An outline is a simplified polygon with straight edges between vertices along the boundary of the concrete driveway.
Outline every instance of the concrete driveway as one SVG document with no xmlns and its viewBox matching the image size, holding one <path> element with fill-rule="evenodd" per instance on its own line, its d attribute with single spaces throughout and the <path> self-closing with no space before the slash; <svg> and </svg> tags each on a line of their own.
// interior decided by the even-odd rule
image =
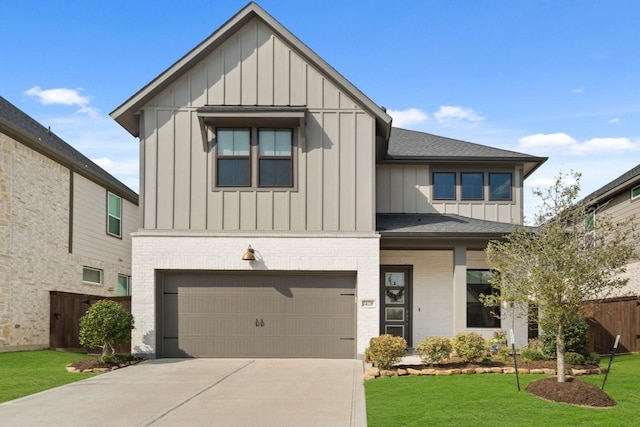
<svg viewBox="0 0 640 427">
<path fill-rule="evenodd" d="M 293 359 L 161 359 L 146 362 L 16 400 L 0 404 L 0 425 L 5 426 L 119 426 L 226 426 L 308 426 L 339 427 L 343 426 L 364 427 L 366 422 L 362 361 L 353 360 Z"/>
</svg>

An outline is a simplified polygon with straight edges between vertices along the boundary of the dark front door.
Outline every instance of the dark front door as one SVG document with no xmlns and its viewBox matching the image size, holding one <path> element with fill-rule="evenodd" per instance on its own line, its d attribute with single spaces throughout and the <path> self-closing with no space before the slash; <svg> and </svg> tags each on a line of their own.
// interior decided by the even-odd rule
<svg viewBox="0 0 640 427">
<path fill-rule="evenodd" d="M 412 270 L 411 266 L 381 266 L 380 302 L 381 311 L 380 318 L 380 333 L 403 337 L 407 342 L 408 347 L 412 347 L 411 332 L 411 284 Z"/>
</svg>

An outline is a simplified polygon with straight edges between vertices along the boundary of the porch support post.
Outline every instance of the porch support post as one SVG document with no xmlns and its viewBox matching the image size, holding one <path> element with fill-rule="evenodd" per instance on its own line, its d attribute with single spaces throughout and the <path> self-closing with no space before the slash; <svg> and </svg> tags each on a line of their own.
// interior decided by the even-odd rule
<svg viewBox="0 0 640 427">
<path fill-rule="evenodd" d="M 458 245 L 454 247 L 453 255 L 454 259 L 453 280 L 453 327 L 452 336 L 466 330 L 466 275 L 467 265 L 466 246 Z"/>
</svg>

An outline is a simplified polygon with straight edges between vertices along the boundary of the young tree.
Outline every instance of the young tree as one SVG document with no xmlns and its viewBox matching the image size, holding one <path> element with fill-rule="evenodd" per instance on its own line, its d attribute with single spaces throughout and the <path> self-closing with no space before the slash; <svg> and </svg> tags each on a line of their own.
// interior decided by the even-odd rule
<svg viewBox="0 0 640 427">
<path fill-rule="evenodd" d="M 596 222 L 590 213 L 585 211 L 586 205 L 577 202 L 580 174 L 572 171 L 568 174 L 560 173 L 551 187 L 546 190 L 537 190 L 533 193 L 542 201 L 533 227 L 521 227 L 501 241 L 491 241 L 486 249 L 488 266 L 495 271 L 491 284 L 499 291 L 494 295 L 485 297 L 483 302 L 490 307 L 503 302 L 512 303 L 517 307 L 525 308 L 532 304 L 539 308 L 541 328 L 554 332 L 556 339 L 558 382 L 565 382 L 565 329 L 581 318 L 581 307 L 586 300 L 602 299 L 626 285 L 628 279 L 620 277 L 626 270 L 626 263 L 634 254 L 634 247 L 629 238 L 633 235 L 633 224 L 631 220 L 616 224 L 607 216 L 598 212 Z"/>
<path fill-rule="evenodd" d="M 92 348 L 102 348 L 102 357 L 115 352 L 114 347 L 127 341 L 130 336 L 130 332 L 134 327 L 134 321 L 133 317 L 120 303 L 110 300 L 103 299 L 97 302 L 90 307 L 87 312 L 80 320 L 80 331 L 79 338 L 80 344 Z"/>
</svg>

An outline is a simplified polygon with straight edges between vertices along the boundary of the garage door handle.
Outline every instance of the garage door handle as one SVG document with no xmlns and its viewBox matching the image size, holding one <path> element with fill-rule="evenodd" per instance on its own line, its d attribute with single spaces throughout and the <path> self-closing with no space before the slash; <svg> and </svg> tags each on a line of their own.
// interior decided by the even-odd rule
<svg viewBox="0 0 640 427">
<path fill-rule="evenodd" d="M 265 324 L 264 323 L 263 319 L 260 319 L 260 326 L 263 327 L 264 327 Z"/>
<path fill-rule="evenodd" d="M 256 327 L 259 327 L 260 325 L 259 321 L 260 320 L 256 319 Z"/>
<path fill-rule="evenodd" d="M 256 327 L 264 327 L 265 323 L 264 323 L 263 319 L 259 319 L 261 320 L 256 319 Z"/>
</svg>

